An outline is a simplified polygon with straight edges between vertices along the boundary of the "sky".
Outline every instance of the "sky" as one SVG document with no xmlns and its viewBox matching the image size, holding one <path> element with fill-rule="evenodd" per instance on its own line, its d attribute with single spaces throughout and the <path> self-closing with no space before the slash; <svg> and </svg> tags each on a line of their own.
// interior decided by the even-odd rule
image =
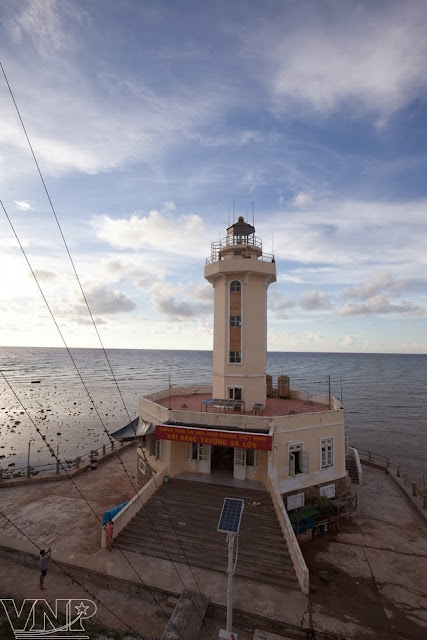
<svg viewBox="0 0 427 640">
<path fill-rule="evenodd" d="M 268 289 L 268 350 L 278 351 L 427 353 L 427 71 L 427 3 L 423 0 L 264 0 L 215 0 L 205 3 L 193 0 L 2 0 L 0 11 L 0 193 L 0 345 L 7 346 L 99 347 L 99 337 L 106 348 L 212 349 L 213 290 L 202 274 L 213 243 L 226 236 L 226 228 L 241 216 L 254 225 L 265 252 L 275 254 L 278 278 Z M 87 301 L 99 334 L 95 331 L 83 295 Z"/>
</svg>

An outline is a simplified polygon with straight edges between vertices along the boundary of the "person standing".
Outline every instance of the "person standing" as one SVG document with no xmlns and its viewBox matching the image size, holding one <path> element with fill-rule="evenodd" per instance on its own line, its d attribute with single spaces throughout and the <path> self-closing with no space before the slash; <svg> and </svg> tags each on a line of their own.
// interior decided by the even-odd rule
<svg viewBox="0 0 427 640">
<path fill-rule="evenodd" d="M 47 553 L 44 549 L 40 550 L 40 553 L 39 564 L 41 572 L 40 579 L 40 588 L 41 590 L 45 590 L 44 584 L 44 580 L 47 573 L 48 564 L 47 560 L 50 559 L 51 552 L 51 548 L 49 547 L 47 551 Z"/>
<path fill-rule="evenodd" d="M 108 551 L 111 551 L 112 547 L 113 539 L 113 533 L 114 525 L 112 520 L 110 519 L 107 524 L 106 527 L 107 541 L 107 545 Z"/>
</svg>

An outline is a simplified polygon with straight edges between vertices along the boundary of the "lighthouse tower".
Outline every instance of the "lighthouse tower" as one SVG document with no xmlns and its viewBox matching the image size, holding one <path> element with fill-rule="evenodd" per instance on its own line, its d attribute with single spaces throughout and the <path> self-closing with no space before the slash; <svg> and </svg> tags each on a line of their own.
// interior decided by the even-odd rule
<svg viewBox="0 0 427 640">
<path fill-rule="evenodd" d="M 276 267 L 273 256 L 262 253 L 262 241 L 255 236 L 255 228 L 239 217 L 237 222 L 228 228 L 226 237 L 211 244 L 211 256 L 207 259 L 204 276 L 214 286 L 214 333 L 213 356 L 213 398 L 239 400 L 244 401 L 245 411 L 251 410 L 255 404 L 266 404 L 266 343 L 267 321 L 267 291 L 269 284 L 276 281 Z"/>
</svg>

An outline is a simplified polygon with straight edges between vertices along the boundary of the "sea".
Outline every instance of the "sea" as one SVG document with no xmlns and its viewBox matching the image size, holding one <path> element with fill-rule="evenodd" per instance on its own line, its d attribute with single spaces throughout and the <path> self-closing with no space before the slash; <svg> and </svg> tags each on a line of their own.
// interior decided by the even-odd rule
<svg viewBox="0 0 427 640">
<path fill-rule="evenodd" d="M 0 347 L 0 466 L 8 473 L 22 471 L 28 461 L 36 469 L 44 470 L 55 462 L 52 452 L 65 462 L 109 442 L 109 434 L 119 429 L 138 415 L 138 397 L 157 390 L 176 386 L 211 383 L 212 351 L 99 349 L 31 348 Z M 332 395 L 339 399 L 345 410 L 347 434 L 351 445 L 390 457 L 410 479 L 420 484 L 427 478 L 427 355 L 268 352 L 267 357 L 267 372 L 273 376 L 289 375 L 291 389 L 327 394 L 330 386 Z"/>
</svg>

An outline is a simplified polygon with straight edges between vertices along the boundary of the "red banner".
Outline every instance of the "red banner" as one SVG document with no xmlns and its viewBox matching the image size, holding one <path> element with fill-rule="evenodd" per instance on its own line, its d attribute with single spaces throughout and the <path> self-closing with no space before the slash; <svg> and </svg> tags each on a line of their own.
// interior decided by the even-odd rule
<svg viewBox="0 0 427 640">
<path fill-rule="evenodd" d="M 169 425 L 155 425 L 155 435 L 156 439 L 164 439 L 179 442 L 204 444 L 214 446 L 230 447 L 247 449 L 268 450 L 272 450 L 272 436 L 267 435 L 244 432 L 220 431 L 216 430 L 184 427 Z"/>
</svg>

